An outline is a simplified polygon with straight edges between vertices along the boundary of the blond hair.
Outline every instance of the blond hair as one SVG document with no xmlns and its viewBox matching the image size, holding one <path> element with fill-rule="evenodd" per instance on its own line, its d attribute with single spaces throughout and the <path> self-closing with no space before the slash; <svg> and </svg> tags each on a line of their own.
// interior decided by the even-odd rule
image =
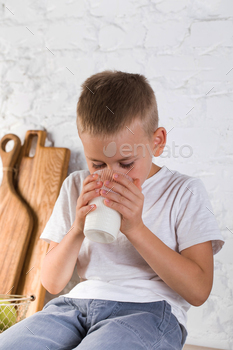
<svg viewBox="0 0 233 350">
<path fill-rule="evenodd" d="M 140 74 L 135 74 L 118 71 L 105 70 L 105 71 L 95 74 L 86 79 L 81 86 L 82 90 L 77 105 L 77 119 L 76 121 L 79 134 L 88 133 L 93 136 L 99 136 L 104 139 L 110 136 L 115 136 L 127 126 L 129 127 L 136 119 L 142 122 L 142 126 L 146 136 L 150 139 L 155 130 L 158 128 L 158 112 L 156 99 L 153 90 L 145 77 Z"/>
</svg>

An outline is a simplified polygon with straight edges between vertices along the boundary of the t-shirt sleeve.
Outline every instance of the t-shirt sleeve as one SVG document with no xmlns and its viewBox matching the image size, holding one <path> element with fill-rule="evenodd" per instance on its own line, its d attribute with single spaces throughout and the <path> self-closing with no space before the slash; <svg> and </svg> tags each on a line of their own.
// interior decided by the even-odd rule
<svg viewBox="0 0 233 350">
<path fill-rule="evenodd" d="M 179 204 L 179 208 L 176 221 L 176 230 L 178 245 L 178 250 L 181 251 L 193 245 L 208 241 L 212 241 L 213 254 L 219 253 L 224 243 L 224 240 L 220 231 L 206 190 L 202 180 L 195 178 L 190 181 L 185 183 L 183 189 L 183 193 L 180 197 Z"/>
<path fill-rule="evenodd" d="M 49 243 L 52 241 L 59 243 L 70 229 L 72 224 L 70 215 L 69 206 L 68 189 L 69 185 L 68 184 L 70 179 L 68 176 L 63 182 L 60 190 L 59 195 L 56 201 L 51 215 L 40 237 L 40 238 Z"/>
</svg>

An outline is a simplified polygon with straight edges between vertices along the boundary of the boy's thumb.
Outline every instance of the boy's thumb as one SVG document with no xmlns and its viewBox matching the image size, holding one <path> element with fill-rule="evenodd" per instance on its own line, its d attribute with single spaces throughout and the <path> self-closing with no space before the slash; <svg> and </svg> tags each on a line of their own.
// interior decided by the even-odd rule
<svg viewBox="0 0 233 350">
<path fill-rule="evenodd" d="M 137 178 L 133 180 L 134 184 L 138 187 L 140 191 L 142 191 L 141 184 L 140 185 L 140 180 L 141 179 Z"/>
</svg>

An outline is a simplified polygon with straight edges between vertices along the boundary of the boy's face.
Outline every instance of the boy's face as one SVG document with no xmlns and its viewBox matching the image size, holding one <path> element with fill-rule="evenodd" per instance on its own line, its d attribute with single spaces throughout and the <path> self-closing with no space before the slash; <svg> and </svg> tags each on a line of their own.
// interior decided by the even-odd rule
<svg viewBox="0 0 233 350">
<path fill-rule="evenodd" d="M 162 127 L 158 128 L 150 140 L 148 138 L 145 134 L 140 121 L 136 121 L 127 127 L 115 137 L 110 137 L 104 140 L 97 136 L 94 137 L 87 133 L 79 135 L 82 142 L 88 167 L 91 174 L 97 170 L 106 168 L 116 170 L 129 175 L 133 179 L 139 178 L 141 186 L 145 180 L 153 175 L 161 169 L 152 162 L 152 156 L 158 156 L 161 154 L 166 143 L 166 130 Z"/>
</svg>

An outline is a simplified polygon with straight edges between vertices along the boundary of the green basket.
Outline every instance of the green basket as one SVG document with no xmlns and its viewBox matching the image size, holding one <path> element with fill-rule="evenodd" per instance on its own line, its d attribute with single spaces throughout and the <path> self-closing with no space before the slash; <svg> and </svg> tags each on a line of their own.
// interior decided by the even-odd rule
<svg viewBox="0 0 233 350">
<path fill-rule="evenodd" d="M 33 295 L 29 296 L 23 295 L 14 295 L 0 294 L 0 333 L 1 333 L 13 325 L 22 320 L 25 319 L 28 308 L 30 303 L 36 299 L 37 298 Z"/>
</svg>

